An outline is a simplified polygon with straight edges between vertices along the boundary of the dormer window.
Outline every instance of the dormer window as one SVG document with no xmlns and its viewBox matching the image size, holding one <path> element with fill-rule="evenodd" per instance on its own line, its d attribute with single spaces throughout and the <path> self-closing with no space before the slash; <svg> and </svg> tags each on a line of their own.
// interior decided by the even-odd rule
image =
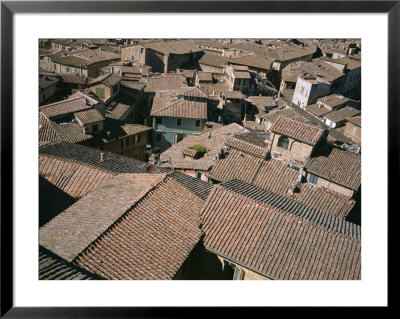
<svg viewBox="0 0 400 319">
<path fill-rule="evenodd" d="M 288 149 L 289 144 L 289 140 L 288 137 L 284 136 L 280 136 L 278 140 L 277 146 L 282 148 L 284 149 Z"/>
</svg>

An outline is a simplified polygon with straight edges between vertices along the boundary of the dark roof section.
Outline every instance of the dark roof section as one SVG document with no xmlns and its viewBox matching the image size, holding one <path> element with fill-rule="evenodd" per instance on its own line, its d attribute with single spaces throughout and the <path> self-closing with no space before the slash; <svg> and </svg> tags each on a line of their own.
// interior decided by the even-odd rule
<svg viewBox="0 0 400 319">
<path fill-rule="evenodd" d="M 95 275 L 90 273 L 74 265 L 70 264 L 39 245 L 39 280 L 98 280 L 103 279 Z"/>
<path fill-rule="evenodd" d="M 46 75 L 42 76 L 39 76 L 39 91 L 40 91 L 44 90 L 56 84 L 60 81 L 57 77 L 58 76 L 51 76 Z"/>
<path fill-rule="evenodd" d="M 300 217 L 317 225 L 319 225 L 327 229 L 332 230 L 358 240 L 361 240 L 361 230 L 360 226 L 344 220 L 331 214 L 325 213 L 313 208 L 287 198 L 280 196 L 257 187 L 238 180 L 233 180 L 220 184 L 220 186 L 258 201 L 271 205 L 276 208 Z"/>
<path fill-rule="evenodd" d="M 58 74 L 58 75 L 61 79 L 62 82 L 69 84 L 86 84 L 87 80 L 87 77 L 83 75 L 75 74 Z"/>
<path fill-rule="evenodd" d="M 102 170 L 78 163 L 71 163 L 70 161 L 47 156 L 40 154 L 39 161 L 39 226 L 42 226 L 71 205 L 78 199 L 84 196 L 106 180 L 112 178 L 112 174 L 107 173 Z"/>
<path fill-rule="evenodd" d="M 75 117 L 84 125 L 104 121 L 104 118 L 98 110 L 94 108 L 90 109 L 89 109 L 77 112 L 74 113 Z"/>
<path fill-rule="evenodd" d="M 120 174 L 111 179 L 104 182 L 58 215 L 49 222 L 40 228 L 39 239 L 41 245 L 69 262 L 73 260 L 112 225 L 144 196 L 159 183 L 165 178 L 166 174 Z"/>
<path fill-rule="evenodd" d="M 265 139 L 259 135 L 255 134 L 237 134 L 229 139 L 224 143 L 230 147 L 239 150 L 252 155 L 265 159 L 269 153 L 267 148 L 268 144 L 265 143 Z"/>
<path fill-rule="evenodd" d="M 212 184 L 207 183 L 202 181 L 201 180 L 179 172 L 175 171 L 169 174 L 169 175 L 177 181 L 186 188 L 204 200 L 207 198 L 210 193 L 212 189 Z"/>
<path fill-rule="evenodd" d="M 40 154 L 43 155 L 52 156 L 58 158 L 88 165 L 102 170 L 106 172 L 114 174 L 127 173 L 146 173 L 149 165 L 146 163 L 135 159 L 95 149 L 80 145 L 65 142 L 61 142 L 56 144 L 46 145 L 40 148 Z M 170 170 L 166 168 L 161 168 L 156 166 L 154 173 L 170 172 Z M 100 161 L 100 153 L 104 153 L 104 160 Z"/>
</svg>

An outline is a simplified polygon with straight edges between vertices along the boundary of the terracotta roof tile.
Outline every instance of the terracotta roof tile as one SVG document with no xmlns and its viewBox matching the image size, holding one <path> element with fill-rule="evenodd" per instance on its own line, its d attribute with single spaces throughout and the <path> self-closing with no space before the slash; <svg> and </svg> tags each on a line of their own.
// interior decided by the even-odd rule
<svg viewBox="0 0 400 319">
<path fill-rule="evenodd" d="M 147 193 L 165 178 L 165 174 L 127 174 L 117 176 L 110 180 L 106 181 L 89 193 L 83 198 L 58 215 L 40 229 L 40 245 L 48 249 L 59 256 L 70 262 L 105 231 L 120 217 Z"/>
<path fill-rule="evenodd" d="M 267 147 L 268 145 L 264 142 L 265 138 L 260 137 L 255 134 L 238 134 L 230 138 L 224 143 L 230 147 L 244 152 L 265 159 L 269 153 Z M 257 140 L 261 139 L 261 143 Z M 258 142 L 254 142 L 255 139 Z"/>
<path fill-rule="evenodd" d="M 198 214 L 204 202 L 172 178 L 168 178 L 158 186 L 139 202 L 135 207 L 128 212 L 95 242 L 76 258 L 74 264 L 107 279 L 172 279 L 180 268 L 200 239 L 202 232 L 199 228 L 200 222 Z"/>
<path fill-rule="evenodd" d="M 58 76 L 60 77 L 62 82 L 64 83 L 73 84 L 86 84 L 87 80 L 87 77 L 83 75 L 77 74 L 59 74 Z"/>
<path fill-rule="evenodd" d="M 236 133 L 241 132 L 243 128 L 239 124 L 233 123 L 216 129 L 211 132 L 209 137 L 208 133 L 204 133 L 200 135 L 191 135 L 186 137 L 181 141 L 173 145 L 167 150 L 161 154 L 160 159 L 159 166 L 164 167 L 169 167 L 177 169 L 195 169 L 205 171 L 209 170 L 215 163 L 214 157 L 220 153 L 220 149 L 224 149 L 224 144 L 229 137 Z M 193 159 L 183 158 L 182 155 L 183 150 L 190 147 L 195 144 L 200 144 L 208 148 L 208 152 L 198 159 Z"/>
<path fill-rule="evenodd" d="M 188 54 L 194 52 L 198 52 L 202 50 L 197 46 L 193 40 L 185 39 L 181 39 L 183 40 L 167 41 L 163 40 L 159 41 L 151 42 L 143 44 L 146 47 L 165 54 Z"/>
<path fill-rule="evenodd" d="M 183 87 L 187 87 L 186 78 L 181 74 L 177 73 L 177 74 L 173 73 L 169 74 L 162 74 L 158 76 L 147 77 L 142 79 L 143 83 L 147 85 L 143 90 L 148 93 L 150 92 L 154 92 L 157 90 L 171 90 L 178 89 Z"/>
<path fill-rule="evenodd" d="M 225 67 L 225 65 L 227 65 L 228 58 L 220 56 L 218 56 L 214 54 L 205 54 L 199 59 L 198 63 L 221 68 Z"/>
<path fill-rule="evenodd" d="M 333 148 L 328 155 L 321 155 L 314 158 L 306 165 L 306 171 L 348 188 L 356 190 L 361 186 L 361 155 Z"/>
<path fill-rule="evenodd" d="M 39 113 L 39 142 L 43 143 L 50 142 L 60 141 L 60 137 L 59 136 L 53 128 L 46 116 L 45 116 L 41 113 Z"/>
<path fill-rule="evenodd" d="M 74 113 L 75 117 L 84 125 L 98 122 L 103 121 L 104 121 L 104 118 L 97 109 L 93 108 L 91 109 L 85 110 L 77 112 Z"/>
<path fill-rule="evenodd" d="M 268 70 L 270 69 L 272 64 L 276 59 L 265 55 L 261 53 L 257 54 L 251 53 L 251 54 L 239 57 L 234 57 L 229 60 L 229 63 L 234 64 L 244 65 L 255 68 Z"/>
<path fill-rule="evenodd" d="M 181 173 L 177 171 L 172 172 L 168 174 L 186 188 L 199 197 L 204 200 L 206 199 L 211 191 L 212 187 L 212 185 L 201 180 L 185 174 Z"/>
<path fill-rule="evenodd" d="M 355 204 L 355 201 L 347 197 L 328 190 L 323 187 L 319 187 L 306 183 L 301 183 L 297 186 L 299 190 L 292 195 L 287 192 L 296 182 L 300 172 L 292 168 L 284 162 L 272 158 L 268 160 L 263 160 L 257 157 L 232 149 L 226 158 L 218 160 L 211 170 L 208 175 L 211 178 L 223 182 L 236 179 L 281 196 L 291 198 L 292 200 L 340 218 L 346 218 L 349 213 Z"/>
<path fill-rule="evenodd" d="M 39 249 L 39 280 L 97 280 L 101 279 L 101 278 L 86 271 L 78 267 L 65 262 L 65 261 L 48 251 L 41 246 Z"/>
<path fill-rule="evenodd" d="M 207 119 L 207 103 L 204 101 L 199 101 L 176 99 L 177 97 L 176 93 L 171 93 L 168 91 L 158 91 L 153 101 L 153 106 L 151 111 L 151 115 L 154 116 L 169 117 L 184 118 Z M 171 102 L 171 96 L 173 100 Z"/>
<path fill-rule="evenodd" d="M 112 175 L 99 169 L 77 163 L 40 154 L 39 159 L 39 224 L 42 226 L 58 214 L 74 203 L 78 199 L 84 196 L 104 181 L 112 178 Z"/>
<path fill-rule="evenodd" d="M 320 217 L 306 218 L 306 214 L 297 214 L 284 209 L 279 205 L 272 205 L 270 197 L 263 201 L 258 198 L 249 197 L 247 192 L 243 194 L 215 185 L 201 214 L 205 234 L 204 243 L 206 248 L 247 268 L 272 279 L 287 280 L 361 280 L 361 242 L 359 238 L 360 227 L 331 216 L 326 216 L 321 225 Z M 258 193 L 258 196 L 264 197 L 269 195 Z M 304 207 L 301 212 L 311 211 Z"/>
<path fill-rule="evenodd" d="M 50 121 L 50 124 L 61 140 L 72 143 L 76 143 L 92 139 L 93 135 L 89 133 L 85 133 L 83 128 L 79 123 L 75 122 L 69 122 L 65 125 L 61 125 L 53 121 Z"/>
<path fill-rule="evenodd" d="M 41 106 L 39 107 L 39 111 L 43 113 L 46 116 L 51 119 L 53 117 L 61 115 L 68 114 L 87 109 L 91 108 L 91 106 L 87 104 L 85 98 L 79 97 L 77 98 L 69 99 L 50 104 Z"/>
<path fill-rule="evenodd" d="M 347 119 L 348 118 L 357 115 L 361 113 L 362 112 L 358 110 L 351 107 L 346 106 L 336 111 L 333 111 L 325 115 L 325 118 L 329 119 L 331 121 L 336 123 Z"/>
<path fill-rule="evenodd" d="M 309 144 L 314 145 L 318 142 L 322 135 L 324 134 L 325 130 L 319 126 L 309 123 L 304 123 L 306 122 L 296 120 L 291 118 L 280 116 L 276 123 L 275 123 L 271 129 L 271 131 L 280 134 L 285 135 Z"/>
<path fill-rule="evenodd" d="M 213 167 L 209 173 L 208 176 L 213 179 L 220 181 L 227 181 L 233 179 L 237 179 L 249 183 L 251 183 L 255 176 L 258 170 L 264 162 L 261 158 L 256 157 L 234 149 L 231 149 L 228 156 L 226 158 L 218 160 Z"/>
<path fill-rule="evenodd" d="M 146 173 L 148 165 L 147 163 L 134 159 L 109 152 L 105 152 L 100 150 L 80 145 L 64 142 L 52 144 L 41 147 L 39 151 L 40 155 L 52 157 L 67 161 L 90 166 L 111 174 L 134 173 Z M 155 166 L 155 173 L 168 172 L 170 169 L 162 168 Z M 100 153 L 104 153 L 104 160 L 100 161 Z"/>
</svg>

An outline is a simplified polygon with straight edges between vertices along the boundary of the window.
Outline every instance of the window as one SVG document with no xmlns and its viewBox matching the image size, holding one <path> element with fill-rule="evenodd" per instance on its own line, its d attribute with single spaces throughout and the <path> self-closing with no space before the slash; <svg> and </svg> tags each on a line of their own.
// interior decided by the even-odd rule
<svg viewBox="0 0 400 319">
<path fill-rule="evenodd" d="M 98 132 L 98 124 L 94 124 L 92 127 L 92 132 L 95 132 L 93 133 Z"/>
<path fill-rule="evenodd" d="M 134 56 L 132 56 L 131 59 L 134 60 L 135 60 Z"/>
<path fill-rule="evenodd" d="M 177 119 L 177 126 L 181 126 L 182 124 L 182 119 Z"/>
<path fill-rule="evenodd" d="M 157 131 L 156 136 L 157 141 L 161 141 L 162 137 L 162 132 L 158 132 Z"/>
<path fill-rule="evenodd" d="M 196 120 L 195 125 L 195 127 L 200 127 L 200 120 Z"/>
<path fill-rule="evenodd" d="M 316 185 L 318 180 L 318 176 L 311 174 L 310 173 L 310 177 L 309 182 L 312 184 Z"/>
<path fill-rule="evenodd" d="M 66 67 L 66 72 L 69 73 L 71 72 L 71 69 L 68 67 Z"/>
<path fill-rule="evenodd" d="M 134 135 L 133 139 L 133 143 L 136 144 L 140 142 L 140 134 L 136 134 L 138 135 Z"/>
<path fill-rule="evenodd" d="M 121 148 L 126 148 L 129 144 L 129 139 L 127 138 L 125 138 L 121 140 Z"/>
<path fill-rule="evenodd" d="M 202 174 L 200 173 L 202 172 L 196 172 L 196 177 L 197 179 L 201 179 Z"/>
<path fill-rule="evenodd" d="M 289 139 L 285 136 L 280 136 L 278 140 L 277 146 L 282 148 L 284 149 L 288 149 L 289 143 Z"/>
<path fill-rule="evenodd" d="M 175 144 L 180 142 L 184 137 L 185 136 L 181 133 L 176 133 L 175 136 Z"/>
<path fill-rule="evenodd" d="M 141 48 L 141 54 L 144 54 L 144 48 Z"/>
<path fill-rule="evenodd" d="M 104 99 L 104 89 L 102 88 L 96 88 L 96 94 L 100 99 Z"/>
<path fill-rule="evenodd" d="M 160 117 L 156 117 L 156 123 L 157 125 L 161 125 L 162 123 L 162 118 Z"/>
</svg>

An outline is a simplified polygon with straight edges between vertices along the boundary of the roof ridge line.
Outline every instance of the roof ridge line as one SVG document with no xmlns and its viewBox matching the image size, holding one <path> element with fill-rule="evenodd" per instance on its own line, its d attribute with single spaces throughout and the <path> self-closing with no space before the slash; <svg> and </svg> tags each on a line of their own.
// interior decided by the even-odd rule
<svg viewBox="0 0 400 319">
<path fill-rule="evenodd" d="M 334 231 L 345 236 L 352 238 L 356 240 L 361 240 L 361 233 L 359 236 L 356 229 L 361 226 L 354 223 L 348 221 L 344 219 L 339 218 L 331 214 L 324 212 L 301 203 L 295 201 L 290 198 L 278 195 L 274 193 L 257 187 L 251 184 L 246 183 L 236 179 L 233 179 L 229 181 L 217 186 L 226 190 L 227 191 L 249 199 L 264 205 L 272 206 L 281 212 L 285 214 L 290 214 L 304 221 L 306 221 L 323 228 L 328 231 Z M 304 216 L 304 209 L 299 215 L 295 212 L 284 210 L 276 205 L 269 202 L 266 202 L 251 196 L 232 189 L 224 186 L 223 184 L 228 183 L 234 181 L 245 184 L 253 188 L 260 190 L 265 193 L 271 194 L 278 199 L 286 201 L 290 204 L 297 204 L 305 208 L 306 208 L 305 212 L 311 212 L 311 217 L 311 219 L 309 215 L 306 219 Z M 337 221 L 342 225 L 346 225 L 349 227 L 340 227 L 340 229 L 337 229 L 329 223 L 324 222 L 325 220 L 332 221 Z M 322 218 L 322 222 L 317 222 L 322 217 L 326 218 Z M 353 232 L 349 233 L 351 229 Z"/>
<path fill-rule="evenodd" d="M 68 99 L 56 102 L 51 104 L 45 105 L 40 106 L 39 110 L 42 110 L 47 108 L 48 107 L 60 104 L 61 103 L 66 103 L 68 101 L 73 101 L 79 99 L 85 99 L 85 98 L 81 96 L 82 97 L 77 97 L 70 99 Z"/>
<path fill-rule="evenodd" d="M 169 104 L 165 107 L 154 112 L 153 115 L 160 112 L 165 110 L 171 107 L 172 105 L 173 107 L 176 103 L 182 101 L 178 99 L 179 100 L 170 101 L 170 104 Z"/>
</svg>

